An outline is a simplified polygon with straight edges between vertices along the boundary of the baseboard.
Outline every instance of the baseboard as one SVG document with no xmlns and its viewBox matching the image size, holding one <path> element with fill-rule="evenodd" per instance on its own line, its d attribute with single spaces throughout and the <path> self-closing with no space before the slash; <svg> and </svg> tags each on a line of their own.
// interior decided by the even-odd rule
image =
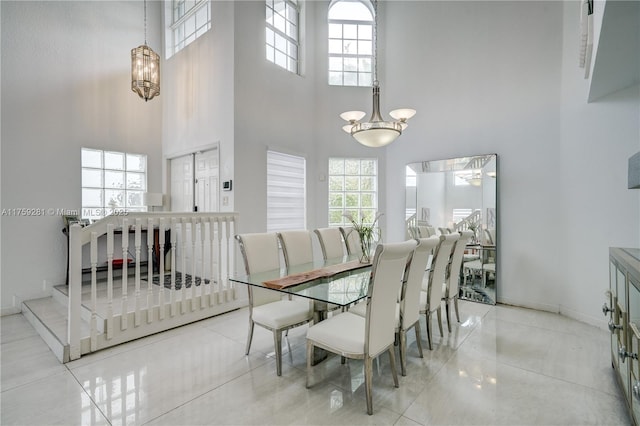
<svg viewBox="0 0 640 426">
<path fill-rule="evenodd" d="M 608 331 L 608 316 L 606 317 L 603 315 L 596 316 L 586 315 L 584 313 L 565 307 L 561 305 L 561 309 L 560 313 L 565 316 L 601 329 Z"/>
<path fill-rule="evenodd" d="M 10 307 L 6 307 L 0 308 L 0 316 L 11 315 L 16 314 L 22 312 L 22 311 L 20 306 L 12 306 Z"/>
<path fill-rule="evenodd" d="M 537 303 L 523 302 L 519 300 L 512 299 L 501 297 L 497 297 L 497 303 L 507 305 L 525 308 L 554 313 L 560 313 L 560 305 L 555 305 L 543 303 Z"/>
<path fill-rule="evenodd" d="M 604 330 L 608 330 L 607 322 L 606 318 L 597 316 L 586 315 L 579 311 L 574 310 L 562 305 L 555 305 L 540 303 L 524 303 L 518 300 L 514 300 L 507 298 L 502 298 L 498 297 L 498 303 L 501 304 L 532 309 L 542 311 L 559 314 L 566 317 Z"/>
</svg>

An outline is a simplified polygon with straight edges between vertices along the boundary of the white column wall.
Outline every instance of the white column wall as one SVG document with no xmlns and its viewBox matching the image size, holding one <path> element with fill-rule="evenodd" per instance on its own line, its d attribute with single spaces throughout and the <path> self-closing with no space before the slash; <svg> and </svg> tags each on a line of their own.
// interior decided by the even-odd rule
<svg viewBox="0 0 640 426">
<path fill-rule="evenodd" d="M 267 148 L 306 157 L 308 189 L 307 198 L 307 227 L 312 230 L 316 226 L 316 216 L 326 204 L 317 202 L 313 183 L 317 174 L 316 159 L 317 129 L 325 123 L 316 119 L 316 97 L 314 81 L 322 72 L 317 69 L 313 54 L 315 47 L 315 23 L 310 19 L 313 15 L 306 8 L 314 8 L 317 2 L 303 2 L 305 10 L 301 19 L 305 36 L 302 45 L 302 54 L 305 59 L 303 75 L 291 73 L 266 60 L 265 55 L 265 1 L 242 1 L 234 3 L 236 20 L 234 113 L 235 119 L 235 172 L 234 176 L 235 208 L 240 214 L 240 232 L 266 232 L 266 156 Z"/>
<path fill-rule="evenodd" d="M 234 3 L 227 1 L 212 1 L 211 6 L 212 27 L 208 32 L 167 60 L 164 67 L 163 110 L 163 124 L 162 144 L 164 158 L 170 158 L 210 148 L 217 144 L 220 150 L 220 182 L 234 178 L 234 172 L 234 74 L 235 70 Z M 231 191 L 223 191 L 219 188 L 220 196 L 229 198 L 226 206 L 221 198 L 218 203 L 221 211 L 233 211 L 236 188 Z M 170 176 L 167 172 L 165 182 L 166 192 L 170 189 Z"/>
</svg>

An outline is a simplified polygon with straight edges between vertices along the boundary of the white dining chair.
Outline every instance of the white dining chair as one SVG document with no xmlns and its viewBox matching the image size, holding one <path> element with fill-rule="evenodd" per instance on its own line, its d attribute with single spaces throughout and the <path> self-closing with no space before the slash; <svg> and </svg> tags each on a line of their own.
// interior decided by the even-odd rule
<svg viewBox="0 0 640 426">
<path fill-rule="evenodd" d="M 426 238 L 437 235 L 436 234 L 435 230 L 433 227 L 429 226 L 417 226 L 419 238 Z"/>
<path fill-rule="evenodd" d="M 340 232 L 345 243 L 348 255 L 352 255 L 359 256 L 362 254 L 362 249 L 360 237 L 357 231 L 352 227 L 339 227 Z"/>
<path fill-rule="evenodd" d="M 416 334 L 416 341 L 418 346 L 420 357 L 423 357 L 420 335 L 421 333 L 419 321 L 421 312 L 420 307 L 420 294 L 422 290 L 422 285 L 431 254 L 441 240 L 436 236 L 432 237 L 417 239 L 418 244 L 410 259 L 410 263 L 407 266 L 400 291 L 398 296 L 395 316 L 397 341 L 399 342 L 399 349 L 401 365 L 401 375 L 406 376 L 406 333 L 413 327 Z M 366 303 L 361 302 L 352 307 L 348 312 L 364 317 L 366 314 Z"/>
<path fill-rule="evenodd" d="M 460 322 L 458 302 L 459 294 L 459 284 L 461 273 L 462 262 L 466 246 L 474 234 L 472 231 L 468 230 L 460 231 L 460 237 L 456 242 L 453 249 L 446 279 L 442 289 L 447 321 L 448 331 L 451 332 L 451 324 L 450 305 L 453 304 L 455 308 L 456 318 L 457 322 Z"/>
<path fill-rule="evenodd" d="M 442 294 L 442 287 L 446 277 L 446 270 L 449 263 L 454 243 L 459 239 L 460 235 L 456 233 L 454 234 L 439 235 L 439 242 L 435 249 L 431 266 L 428 277 L 426 289 L 423 282 L 423 288 L 420 294 L 420 313 L 426 315 L 427 336 L 430 350 L 432 349 L 432 340 L 431 323 L 433 311 L 437 313 L 438 324 L 441 336 L 443 336 L 441 304 Z"/>
<path fill-rule="evenodd" d="M 399 338 L 399 349 L 401 365 L 401 374 L 406 377 L 406 352 L 407 332 L 413 327 L 415 331 L 416 341 L 421 359 L 423 356 L 421 341 L 420 318 L 420 293 L 428 262 L 432 252 L 440 240 L 436 235 L 428 238 L 422 238 L 418 239 L 418 244 L 411 257 L 411 260 L 405 272 L 405 278 L 401 290 L 401 295 L 399 304 L 399 317 L 397 320 L 396 333 Z"/>
<path fill-rule="evenodd" d="M 277 232 L 278 239 L 282 248 L 285 265 L 288 268 L 301 264 L 313 262 L 313 248 L 311 232 L 307 230 L 290 230 L 290 231 Z"/>
<path fill-rule="evenodd" d="M 310 327 L 307 333 L 307 389 L 311 384 L 313 349 L 317 347 L 347 358 L 364 360 L 365 386 L 367 413 L 373 415 L 372 392 L 373 360 L 384 352 L 388 352 L 395 387 L 399 386 L 395 362 L 394 348 L 396 297 L 401 285 L 408 258 L 416 246 L 416 240 L 409 240 L 404 242 L 379 244 L 376 248 L 372 265 L 372 271 L 366 300 L 367 310 L 365 317 L 348 312 L 341 313 Z"/>
<path fill-rule="evenodd" d="M 282 292 L 247 285 L 249 298 L 249 329 L 245 354 L 249 355 L 255 324 L 273 332 L 276 361 L 277 376 L 281 376 L 282 370 L 282 332 L 307 323 L 313 320 L 313 310 L 308 300 L 288 300 L 282 299 Z M 236 235 L 244 261 L 246 273 L 250 274 L 262 272 L 279 268 L 279 254 L 277 238 L 275 233 L 255 233 Z"/>
<path fill-rule="evenodd" d="M 314 232 L 317 236 L 320 244 L 324 260 L 343 257 L 345 253 L 342 237 L 338 228 L 319 228 L 314 230 Z"/>
</svg>

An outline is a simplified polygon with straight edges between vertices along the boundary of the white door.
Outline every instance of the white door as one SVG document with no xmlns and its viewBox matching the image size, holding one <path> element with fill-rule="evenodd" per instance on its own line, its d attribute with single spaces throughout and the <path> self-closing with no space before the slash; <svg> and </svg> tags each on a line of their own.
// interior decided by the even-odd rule
<svg viewBox="0 0 640 426">
<path fill-rule="evenodd" d="M 195 153 L 180 157 L 171 160 L 171 211 L 176 212 L 218 212 L 219 157 L 217 148 L 207 151 Z M 205 245 L 203 253 L 202 240 L 203 236 L 199 224 L 195 229 L 191 229 L 191 224 L 186 224 L 184 236 L 179 226 L 175 231 L 177 240 L 175 269 L 179 272 L 183 272 L 200 277 L 209 276 L 210 271 L 202 271 L 202 259 L 210 256 L 209 245 Z"/>
<path fill-rule="evenodd" d="M 182 157 L 175 158 L 171 160 L 171 211 L 174 212 L 192 212 L 194 203 L 193 198 L 194 175 L 193 170 L 193 153 Z"/>
<path fill-rule="evenodd" d="M 218 204 L 219 190 L 219 180 L 218 149 L 197 153 L 195 154 L 195 178 L 196 196 L 195 201 L 196 211 L 201 212 L 215 212 L 219 211 Z"/>
</svg>

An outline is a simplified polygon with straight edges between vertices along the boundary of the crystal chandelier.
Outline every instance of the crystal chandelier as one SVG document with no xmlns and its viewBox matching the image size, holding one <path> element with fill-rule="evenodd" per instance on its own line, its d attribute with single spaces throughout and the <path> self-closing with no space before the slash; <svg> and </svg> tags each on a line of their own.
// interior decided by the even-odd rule
<svg viewBox="0 0 640 426">
<path fill-rule="evenodd" d="M 379 82 L 377 79 L 377 22 L 378 18 L 377 7 L 377 1 L 374 2 L 374 26 L 373 41 L 374 45 L 373 66 L 373 107 L 372 114 L 368 121 L 364 122 L 359 122 L 367 113 L 360 111 L 350 111 L 340 114 L 340 117 L 349 123 L 342 127 L 344 131 L 351 134 L 357 141 L 363 145 L 370 147 L 382 147 L 391 143 L 401 135 L 403 130 L 407 127 L 407 120 L 414 116 L 416 112 L 414 109 L 405 108 L 393 110 L 389 114 L 396 121 L 387 121 L 383 119 L 380 113 L 380 91 Z"/>
<path fill-rule="evenodd" d="M 160 56 L 150 48 L 147 44 L 146 32 L 147 28 L 146 7 L 146 0 L 144 2 L 144 44 L 131 50 L 131 89 L 146 101 L 151 99 L 160 94 Z"/>
</svg>

